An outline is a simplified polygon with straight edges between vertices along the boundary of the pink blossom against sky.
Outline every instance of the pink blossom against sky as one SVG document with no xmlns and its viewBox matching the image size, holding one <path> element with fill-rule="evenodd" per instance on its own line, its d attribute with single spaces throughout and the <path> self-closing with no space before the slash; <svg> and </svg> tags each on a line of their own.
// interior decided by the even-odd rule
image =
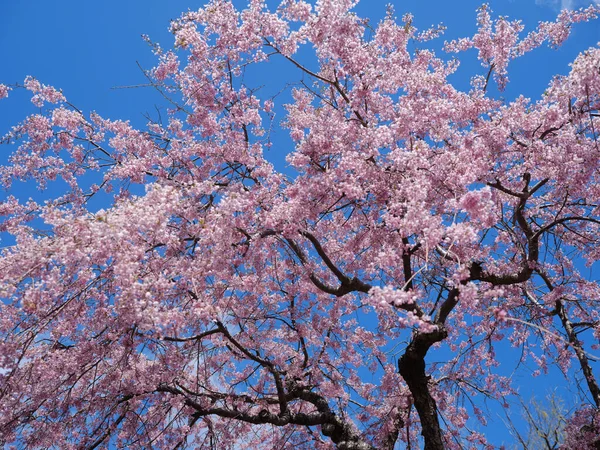
<svg viewBox="0 0 600 450">
<path fill-rule="evenodd" d="M 110 141 L 113 148 L 125 155 L 131 142 L 142 142 L 136 152 L 142 155 L 153 153 L 133 127 L 143 127 L 146 122 L 145 114 L 154 117 L 165 115 L 168 105 L 154 89 L 142 86 L 148 82 L 138 66 L 150 69 L 158 64 L 148 45 L 140 36 L 144 34 L 170 49 L 174 37 L 167 32 L 169 19 L 176 19 L 183 10 L 201 7 L 203 2 L 125 1 L 84 2 L 76 1 L 48 2 L 39 0 L 31 2 L 3 2 L 0 6 L 0 97 L 0 135 L 45 102 L 60 103 L 64 96 L 87 116 L 95 109 L 103 118 L 131 120 L 131 125 L 93 117 L 94 122 L 116 136 Z M 489 91 L 493 97 L 510 101 L 522 95 L 538 99 L 555 74 L 567 74 L 576 55 L 600 40 L 599 21 L 575 25 L 570 39 L 556 51 L 541 47 L 523 58 L 508 62 L 508 55 L 489 47 L 458 54 L 464 63 L 450 79 L 459 89 L 468 90 L 470 77 L 487 73 L 476 57 L 493 50 L 497 62 L 508 63 L 509 79 L 503 92 L 491 83 Z M 135 206 L 121 208 L 120 214 L 107 215 L 103 203 L 93 204 L 96 219 L 90 223 L 76 225 L 91 236 L 111 237 L 107 221 L 121 230 L 117 240 L 140 229 L 169 238 L 171 233 L 160 215 L 171 215 L 170 206 L 182 201 L 178 191 L 167 187 L 141 191 L 146 196 Z M 462 2 L 406 0 L 395 5 L 398 18 L 410 11 L 414 16 L 414 25 L 422 29 L 441 22 L 448 27 L 446 35 L 430 44 L 440 52 L 444 41 L 472 35 L 476 28 L 478 2 L 467 0 Z M 447 232 L 456 248 L 469 255 L 478 238 L 477 227 L 489 227 L 497 218 L 491 188 L 472 187 L 454 200 L 454 206 L 470 216 L 470 221 L 447 225 Z M 285 158 L 304 136 L 310 103 L 298 92 L 293 99 L 296 103 L 289 130 L 274 130 L 272 148 L 265 148 L 265 159 L 291 178 L 297 173 L 290 166 L 304 170 L 308 156 L 298 151 L 290 159 Z M 246 81 L 265 85 L 256 95 L 267 101 L 263 113 L 274 114 L 280 121 L 285 113 L 281 103 L 292 103 L 292 94 L 285 84 L 290 65 L 282 58 L 270 65 L 268 73 L 248 71 Z M 526 0 L 512 1 L 489 1 L 495 16 L 504 15 L 523 20 L 527 32 L 542 20 L 554 20 L 556 7 L 582 7 L 591 2 Z M 50 118 L 35 115 L 27 124 L 30 138 L 36 143 L 44 143 L 52 133 L 50 125 L 71 130 L 77 130 L 80 117 L 76 111 L 58 108 Z M 376 287 L 367 299 L 379 313 L 390 305 L 409 307 L 420 300 L 411 294 Z M 236 212 L 259 200 L 240 189 L 223 198 L 223 210 L 231 213 L 231 220 L 237 219 Z M 558 369 L 551 369 L 545 385 L 527 376 L 518 380 L 523 390 L 541 397 L 560 376 Z M 129 162 L 114 169 L 113 176 L 143 181 L 146 168 L 141 159 L 130 158 Z M 383 17 L 387 1 L 371 0 L 358 4 L 357 13 L 373 17 L 374 24 Z M 344 196 L 359 199 L 364 193 L 353 178 L 332 183 L 331 189 L 345 189 Z M 40 193 L 28 185 L 16 185 L 23 197 L 31 196 L 39 202 L 56 194 L 51 182 L 46 192 Z M 428 316 L 418 317 L 410 312 L 404 319 L 403 326 L 425 330 L 431 326 Z M 164 57 L 157 74 L 161 81 L 178 70 L 177 62 L 169 55 Z M 463 303 L 475 308 L 481 300 L 470 283 L 461 287 Z M 575 156 L 561 165 L 559 154 L 551 167 L 559 177 L 568 177 L 567 164 L 581 164 Z M 429 212 L 413 211 L 412 223 L 417 233 L 428 224 Z M 142 306 L 166 321 L 171 320 L 166 312 L 148 298 Z M 528 108 L 526 100 L 516 102 L 506 114 L 509 121 Z M 499 444 L 507 441 L 506 433 L 495 431 L 493 424 L 486 431 L 490 440 Z M 512 358 L 510 343 L 498 344 L 498 361 Z M 283 214 L 275 208 L 264 219 L 266 224 L 283 222 Z M 66 173 L 60 161 L 48 158 L 51 175 Z M 382 267 L 392 263 L 395 254 L 383 252 L 376 264 Z M 173 121 L 169 126 L 169 132 L 179 137 L 184 135 L 181 122 Z M 21 155 L 25 171 L 41 163 L 28 155 Z M 245 117 L 247 123 L 259 124 L 261 117 L 255 109 Z M 507 320 L 507 310 L 498 308 L 492 316 L 500 322 Z M 79 163 L 84 158 L 80 149 L 72 148 L 71 157 Z M 69 221 L 57 215 L 45 219 L 61 226 Z M 466 48 L 486 39 L 483 33 L 472 41 L 459 43 Z M 453 281 L 458 284 L 470 274 L 456 270 Z M 123 264 L 119 269 L 124 280 L 133 265 Z M 444 346 L 427 363 L 444 356 L 449 349 Z M 418 193 L 425 202 L 428 187 L 417 186 Z M 7 90 L 16 83 L 25 85 L 28 90 Z M 136 218 L 130 227 L 121 220 L 128 215 Z M 488 299 L 504 295 L 502 290 L 487 293 Z M 470 326 L 470 312 L 462 317 L 464 327 Z M 299 184 L 296 193 L 303 194 L 310 186 Z M 24 307 L 34 312 L 35 302 L 25 302 Z M 440 109 L 445 113 L 453 107 L 442 102 Z M 215 311 L 198 311 L 203 319 Z M 209 128 L 210 122 L 201 116 L 202 126 Z M 333 242 L 336 233 L 325 229 Z M 22 101 L 33 93 L 33 103 Z M 258 167 L 258 172 L 268 173 L 268 167 Z M 150 211 L 148 221 L 139 211 Z M 137 299 L 142 294 L 131 291 L 131 297 Z M 197 222 L 199 228 L 215 226 Z M 125 313 L 143 316 L 139 310 Z M 272 103 L 271 98 L 279 91 L 283 91 Z M 295 205 L 295 214 L 305 205 Z M 553 86 L 551 91 L 556 93 L 561 86 Z M 76 238 L 70 244 L 76 252 Z M 69 259 L 71 252 L 60 249 Z M 354 336 L 358 342 L 368 337 Z M 333 392 L 337 387 L 333 384 L 327 388 Z M 286 225 L 295 231 L 296 223 Z M 158 212 L 153 210 L 154 205 L 161 205 Z M 351 171 L 353 162 L 345 162 Z M 381 320 L 389 320 L 384 311 Z M 404 226 L 403 218 L 394 217 Z M 253 280 L 243 280 L 252 287 Z M 149 319 L 143 326 L 152 327 Z M 509 378 L 510 370 L 501 374 Z M 202 191 L 201 184 L 192 188 Z M 65 179 L 62 188 L 72 180 Z M 309 117 L 318 117 L 318 110 Z M 515 342 L 522 337 L 515 333 Z M 356 262 L 349 259 L 348 267 Z"/>
</svg>

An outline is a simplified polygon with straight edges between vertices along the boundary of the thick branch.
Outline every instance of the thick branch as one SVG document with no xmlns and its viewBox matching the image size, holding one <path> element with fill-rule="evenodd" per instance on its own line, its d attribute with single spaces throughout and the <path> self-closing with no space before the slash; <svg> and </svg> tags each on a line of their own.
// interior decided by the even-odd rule
<svg viewBox="0 0 600 450">
<path fill-rule="evenodd" d="M 355 277 L 351 279 L 340 270 L 331 260 L 326 253 L 318 240 L 311 233 L 301 230 L 300 234 L 307 238 L 313 245 L 318 254 L 325 264 L 333 273 L 340 282 L 339 287 L 333 287 L 325 283 L 321 280 L 313 273 L 309 273 L 309 278 L 314 285 L 321 290 L 326 293 L 340 297 L 352 292 L 359 292 L 368 293 L 372 286 L 362 281 Z M 293 239 L 285 238 L 286 242 L 299 259 L 303 265 L 307 265 L 308 259 L 298 244 Z"/>
<path fill-rule="evenodd" d="M 375 448 L 362 438 L 350 424 L 332 412 L 327 401 L 320 395 L 305 388 L 301 388 L 293 392 L 297 397 L 314 405 L 320 413 L 329 418 L 328 423 L 321 426 L 321 430 L 322 434 L 329 437 L 336 445 L 339 450 L 375 450 Z"/>
<path fill-rule="evenodd" d="M 334 287 L 330 286 L 319 279 L 312 271 L 309 275 L 309 278 L 316 287 L 324 292 L 334 295 L 337 295 L 338 289 Z M 289 246 L 296 255 L 300 261 L 302 265 L 308 265 L 308 260 L 306 256 L 298 244 L 292 239 L 286 238 L 285 240 Z"/>
<path fill-rule="evenodd" d="M 205 332 L 201 333 L 197 335 L 185 338 L 174 337 L 166 336 L 162 337 L 162 340 L 170 342 L 182 342 L 197 341 L 214 334 L 221 333 L 221 330 L 217 328 L 218 329 L 209 330 Z"/>
<path fill-rule="evenodd" d="M 522 176 L 525 183 L 522 192 L 516 192 L 506 188 L 498 181 L 494 183 L 488 183 L 488 185 L 519 199 L 514 211 L 515 220 L 527 240 L 527 251 L 521 268 L 518 273 L 497 275 L 484 272 L 480 263 L 476 262 L 471 265 L 471 280 L 476 280 L 488 282 L 494 285 L 510 285 L 524 282 L 530 278 L 534 268 L 538 261 L 539 255 L 539 241 L 541 234 L 540 232 L 534 233 L 524 213 L 526 204 L 529 198 L 549 181 L 547 178 L 540 181 L 531 189 L 529 187 L 531 176 L 528 172 Z"/>
<path fill-rule="evenodd" d="M 200 417 L 212 415 L 258 425 L 267 424 L 278 426 L 292 425 L 311 426 L 320 425 L 322 434 L 328 437 L 335 443 L 338 450 L 374 450 L 376 449 L 360 436 L 350 424 L 331 411 L 327 401 L 322 396 L 303 387 L 289 386 L 288 401 L 299 399 L 306 401 L 316 407 L 316 411 L 308 413 L 293 413 L 288 411 L 284 414 L 274 414 L 265 409 L 255 413 L 238 409 L 237 407 L 204 406 L 194 400 L 178 387 L 162 384 L 155 390 L 158 392 L 181 396 L 185 399 L 185 404 L 195 410 L 191 420 L 195 421 Z"/>
<path fill-rule="evenodd" d="M 236 408 L 216 407 L 204 407 L 197 402 L 186 396 L 184 392 L 175 387 L 166 385 L 160 385 L 155 392 L 169 393 L 175 395 L 179 395 L 185 398 L 185 404 L 196 411 L 194 415 L 199 417 L 211 415 L 238 420 L 253 424 L 271 424 L 281 426 L 292 424 L 308 426 L 322 425 L 327 422 L 329 418 L 325 415 L 319 412 L 315 413 L 287 413 L 283 415 L 279 415 L 273 414 L 264 409 L 255 414 L 240 410 Z"/>
<path fill-rule="evenodd" d="M 368 293 L 372 286 L 363 282 L 356 277 L 351 279 L 340 270 L 331 260 L 326 253 L 319 241 L 309 232 L 304 231 L 300 233 L 309 240 L 313 245 L 318 254 L 326 265 L 334 274 L 337 277 L 341 284 L 334 295 L 341 296 L 347 293 L 355 291 L 366 293 Z"/>
<path fill-rule="evenodd" d="M 281 378 L 281 374 L 275 367 L 273 363 L 250 352 L 233 337 L 225 326 L 219 321 L 216 322 L 218 328 L 229 341 L 245 355 L 250 359 L 258 363 L 267 369 L 272 375 L 274 379 L 278 396 L 280 407 L 280 415 L 283 416 L 288 412 L 288 406 L 284 386 Z"/>
<path fill-rule="evenodd" d="M 334 274 L 338 278 L 341 283 L 349 283 L 350 279 L 334 264 L 328 256 L 320 243 L 316 238 L 316 237 L 309 232 L 305 231 L 300 231 L 300 234 L 308 239 L 313 245 L 318 254 L 322 259 L 327 266 Z"/>
<path fill-rule="evenodd" d="M 395 446 L 400 434 L 401 429 L 405 426 L 405 422 L 402 418 L 401 413 L 397 411 L 391 420 L 393 421 L 390 432 L 386 435 L 383 441 L 383 450 L 394 450 Z"/>
<path fill-rule="evenodd" d="M 443 326 L 446 322 L 447 318 L 451 312 L 458 303 L 459 297 L 459 291 L 456 287 L 449 292 L 449 293 L 446 299 L 442 304 L 438 313 L 434 321 L 434 323 L 438 324 Z M 466 284 L 470 280 L 465 280 L 460 284 Z"/>
</svg>

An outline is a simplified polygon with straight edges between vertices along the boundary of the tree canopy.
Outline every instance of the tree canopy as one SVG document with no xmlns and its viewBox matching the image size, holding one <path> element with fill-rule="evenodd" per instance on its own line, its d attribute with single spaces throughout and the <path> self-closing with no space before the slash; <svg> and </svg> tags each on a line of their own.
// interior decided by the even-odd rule
<svg viewBox="0 0 600 450">
<path fill-rule="evenodd" d="M 316 449 L 363 450 L 486 448 L 484 401 L 495 401 L 505 409 L 507 397 L 524 395 L 511 373 L 521 370 L 542 378 L 552 364 L 564 373 L 562 383 L 580 390 L 579 404 L 554 434 L 566 448 L 597 448 L 600 437 L 600 388 L 592 366 L 600 332 L 600 287 L 588 268 L 600 258 L 600 47 L 584 50 L 573 62 L 568 75 L 554 77 L 538 100 L 522 96 L 508 102 L 492 92 L 508 85 L 508 63 L 543 45 L 560 46 L 576 23 L 598 18 L 600 7 L 561 12 L 554 22 L 542 22 L 526 34 L 522 22 L 495 16 L 486 4 L 477 11 L 477 33 L 432 50 L 444 29 L 417 30 L 410 15 L 397 19 L 392 8 L 376 26 L 354 13 L 355 0 L 285 0 L 272 12 L 259 0 L 238 12 L 230 1 L 214 0 L 170 23 L 175 42 L 172 51 L 151 43 L 159 63 L 145 75 L 169 108 L 168 114 L 149 119 L 146 129 L 81 111 L 58 90 L 28 76 L 22 85 L 0 85 L 0 100 L 19 88 L 28 90 L 38 111 L 16 125 L 3 141 L 13 152 L 0 171 L 0 183 L 8 192 L 0 206 L 0 231 L 15 242 L 0 255 L 0 442 L 20 448 Z M 291 68 L 283 122 L 276 113 L 284 111 L 277 95 L 265 97 L 244 75 L 255 66 L 265 72 L 276 58 Z M 483 68 L 464 90 L 452 81 L 465 51 L 475 52 Z M 51 200 L 43 202 L 18 195 L 21 182 L 57 187 Z M 270 136 L 276 128 L 290 134 L 290 148 L 277 148 Z M 285 152 L 288 170 L 276 170 L 266 150 Z"/>
</svg>

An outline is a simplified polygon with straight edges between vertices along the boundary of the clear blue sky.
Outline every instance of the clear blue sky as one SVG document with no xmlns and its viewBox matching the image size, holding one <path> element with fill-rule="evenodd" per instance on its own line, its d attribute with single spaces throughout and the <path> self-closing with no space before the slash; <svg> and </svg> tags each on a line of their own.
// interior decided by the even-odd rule
<svg viewBox="0 0 600 450">
<path fill-rule="evenodd" d="M 172 37 L 168 32 L 169 20 L 177 18 L 181 12 L 202 6 L 203 0 L 105 0 L 101 1 L 69 0 L 0 0 L 0 84 L 22 83 L 26 75 L 33 75 L 42 82 L 62 89 L 68 99 L 85 113 L 95 110 L 105 117 L 116 119 L 128 119 L 140 127 L 144 124 L 143 114 L 154 110 L 154 104 L 162 104 L 160 97 L 152 89 L 111 89 L 117 86 L 136 85 L 146 82 L 136 63 L 150 69 L 156 62 L 148 46 L 139 36 L 146 34 L 166 48 L 172 46 Z M 568 64 L 581 51 L 600 42 L 600 20 L 592 23 L 577 25 L 569 41 L 557 51 L 542 49 L 509 66 L 511 81 L 504 95 L 509 99 L 521 93 L 534 99 L 542 92 L 553 74 L 568 72 Z M 471 35 L 475 27 L 475 9 L 483 3 L 478 0 L 400 0 L 395 2 L 397 17 L 408 11 L 415 15 L 415 25 L 421 29 L 430 25 L 442 23 L 448 27 L 445 39 Z M 495 14 L 523 20 L 529 30 L 541 20 L 553 20 L 560 6 L 584 6 L 592 1 L 574 0 L 489 0 Z M 10 98 L 0 101 L 0 136 L 34 109 L 23 93 L 11 93 Z M 357 9 L 360 15 L 372 17 L 375 24 L 385 11 L 385 5 L 392 0 L 364 0 Z M 549 379 L 538 378 L 536 384 L 523 379 L 523 389 L 542 395 L 549 387 Z M 465 82 L 472 74 L 484 72 L 471 55 L 459 74 L 465 75 Z M 509 439 L 503 430 L 494 433 L 498 443 Z M 246 3 L 238 0 L 237 6 Z"/>
<path fill-rule="evenodd" d="M 178 18 L 183 11 L 200 8 L 205 0 L 104 0 L 100 2 L 69 0 L 48 1 L 44 0 L 0 0 L 0 84 L 23 83 L 25 76 L 32 75 L 42 82 L 63 90 L 68 100 L 85 113 L 95 111 L 108 119 L 130 119 L 135 126 L 144 127 L 144 114 L 149 113 L 156 118 L 155 105 L 162 105 L 163 100 L 152 88 L 114 89 L 119 86 L 130 86 L 147 82 L 136 63 L 145 68 L 154 67 L 156 60 L 149 47 L 140 37 L 145 33 L 165 48 L 171 48 L 173 40 L 168 30 L 170 20 Z M 567 72 L 569 62 L 582 50 L 600 41 L 600 20 L 594 23 L 578 25 L 571 39 L 557 51 L 543 48 L 509 66 L 511 81 L 503 95 L 509 99 L 521 94 L 535 98 L 544 90 L 553 74 Z M 484 0 L 402 0 L 393 2 L 398 18 L 408 11 L 415 15 L 414 25 L 422 29 L 441 22 L 448 28 L 444 38 L 436 41 L 431 45 L 440 47 L 444 40 L 470 35 L 475 29 L 476 10 Z M 584 6 L 594 0 L 489 0 L 495 14 L 523 20 L 530 30 L 541 20 L 554 20 L 561 3 Z M 25 92 L 13 92 L 10 97 L 0 102 L 0 136 L 5 134 L 11 126 L 35 110 Z M 467 88 L 470 76 L 484 71 L 476 60 L 474 52 L 469 52 L 454 80 L 460 87 Z M 370 17 L 375 24 L 384 14 L 389 0 L 363 0 L 356 9 L 360 15 Z M 277 169 L 285 169 L 285 152 L 273 149 L 269 152 Z M 269 69 L 271 76 L 266 84 L 270 85 L 285 62 L 280 61 Z M 280 139 L 281 147 L 289 148 L 289 142 L 282 132 L 272 137 L 275 142 Z M 245 5 L 247 0 L 233 0 L 238 7 Z M 269 6 L 278 4 L 277 0 L 267 0 Z M 270 92 L 280 91 L 281 85 Z"/>
<path fill-rule="evenodd" d="M 168 32 L 169 20 L 177 18 L 183 10 L 199 8 L 204 2 L 200 0 L 104 0 L 100 2 L 69 0 L 50 1 L 44 0 L 19 1 L 15 0 L 1 0 L 0 5 L 0 83 L 10 84 L 23 81 L 26 75 L 33 75 L 42 82 L 62 89 L 69 100 L 85 112 L 93 110 L 112 118 L 131 119 L 143 125 L 142 114 L 153 109 L 161 100 L 148 89 L 114 90 L 115 86 L 140 84 L 145 81 L 135 61 L 148 69 L 154 65 L 155 59 L 146 43 L 139 36 L 145 33 L 165 47 L 172 45 L 172 37 Z M 509 97 L 521 92 L 535 97 L 543 90 L 552 74 L 566 71 L 568 62 L 582 49 L 595 44 L 600 40 L 600 22 L 577 26 L 574 35 L 559 51 L 540 50 L 525 60 L 513 64 L 511 77 L 513 81 L 505 95 Z M 448 28 L 446 38 L 468 35 L 475 27 L 475 9 L 483 3 L 478 0 L 449 1 L 445 0 L 404 0 L 395 2 L 397 15 L 410 11 L 415 15 L 415 24 L 420 28 L 443 22 Z M 527 25 L 534 26 L 540 20 L 550 20 L 555 16 L 560 0 L 491 0 L 490 5 L 496 14 L 523 19 Z M 4 133 L 9 127 L 33 109 L 22 98 L 0 101 L 0 133 Z M 359 14 L 373 17 L 375 21 L 383 15 L 388 0 L 364 0 L 358 7 Z M 566 3 L 582 5 L 591 2 L 582 0 L 562 1 Z M 464 73 L 470 75 L 478 66 L 470 66 Z M 244 1 L 237 0 L 235 4 L 244 5 Z"/>
</svg>

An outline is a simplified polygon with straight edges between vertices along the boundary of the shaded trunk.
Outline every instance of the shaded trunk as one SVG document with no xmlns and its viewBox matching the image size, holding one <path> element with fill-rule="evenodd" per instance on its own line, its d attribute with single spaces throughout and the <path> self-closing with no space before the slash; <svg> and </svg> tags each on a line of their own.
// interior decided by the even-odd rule
<svg viewBox="0 0 600 450">
<path fill-rule="evenodd" d="M 414 404 L 420 419 L 425 446 L 424 450 L 444 450 L 442 432 L 439 421 L 436 403 L 429 390 L 429 378 L 426 373 L 425 356 L 431 345 L 442 340 L 447 336 L 447 332 L 443 329 L 433 333 L 421 334 L 417 333 L 398 362 L 399 373 L 405 380 L 412 395 Z"/>
</svg>

